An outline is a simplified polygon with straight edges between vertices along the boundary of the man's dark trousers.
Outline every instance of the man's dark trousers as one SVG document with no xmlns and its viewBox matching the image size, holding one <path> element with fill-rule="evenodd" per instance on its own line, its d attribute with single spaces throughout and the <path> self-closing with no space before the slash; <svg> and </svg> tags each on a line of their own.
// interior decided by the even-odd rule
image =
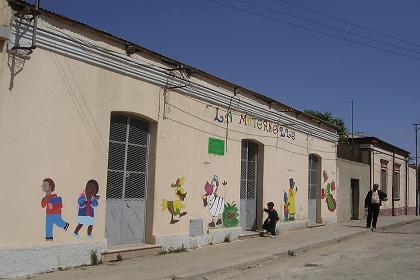
<svg viewBox="0 0 420 280">
<path fill-rule="evenodd" d="M 369 204 L 368 207 L 367 227 L 370 227 L 371 223 L 373 228 L 376 228 L 377 221 L 380 209 L 380 207 L 379 203 L 377 204 Z M 373 217 L 373 222 L 372 220 Z"/>
</svg>

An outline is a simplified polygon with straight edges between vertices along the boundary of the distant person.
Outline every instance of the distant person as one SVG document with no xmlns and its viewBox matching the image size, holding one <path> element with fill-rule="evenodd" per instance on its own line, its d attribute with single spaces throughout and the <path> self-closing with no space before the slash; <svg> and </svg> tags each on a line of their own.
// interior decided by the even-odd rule
<svg viewBox="0 0 420 280">
<path fill-rule="evenodd" d="M 381 203 L 381 202 L 387 198 L 387 194 L 381 190 L 378 189 L 379 185 L 374 183 L 373 188 L 373 189 L 368 192 L 365 199 L 365 206 L 368 210 L 368 214 L 366 224 L 366 228 L 370 228 L 372 224 L 372 230 L 376 228 L 377 221 L 380 209 Z"/>
<path fill-rule="evenodd" d="M 263 226 L 263 230 L 264 230 L 268 231 L 265 233 L 271 233 L 271 237 L 275 237 L 276 235 L 276 224 L 278 220 L 279 222 L 279 217 L 277 212 L 274 208 L 274 204 L 273 202 L 269 202 L 267 203 L 267 207 L 268 208 L 264 209 L 264 212 L 268 213 L 268 217 L 264 222 Z"/>
</svg>

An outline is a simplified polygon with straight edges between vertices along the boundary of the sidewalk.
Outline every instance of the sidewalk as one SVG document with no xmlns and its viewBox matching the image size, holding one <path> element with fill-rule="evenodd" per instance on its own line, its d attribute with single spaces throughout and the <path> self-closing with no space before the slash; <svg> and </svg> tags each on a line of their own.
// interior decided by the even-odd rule
<svg viewBox="0 0 420 280">
<path fill-rule="evenodd" d="M 183 253 L 154 256 L 148 256 L 135 259 L 129 259 L 114 263 L 108 263 L 96 266 L 84 267 L 44 274 L 34 275 L 30 279 L 86 279 L 90 280 L 127 279 L 197 279 L 209 274 L 237 269 L 284 256 L 290 253 L 298 254 L 300 252 L 338 242 L 360 235 L 369 231 L 365 227 L 365 220 L 359 220 L 341 224 L 337 224 L 280 233 L 277 238 L 265 238 L 259 237 L 246 240 L 209 246 Z M 413 222 L 420 221 L 420 217 L 412 216 L 397 216 L 395 217 L 380 217 L 378 222 L 377 231 L 390 227 Z"/>
</svg>

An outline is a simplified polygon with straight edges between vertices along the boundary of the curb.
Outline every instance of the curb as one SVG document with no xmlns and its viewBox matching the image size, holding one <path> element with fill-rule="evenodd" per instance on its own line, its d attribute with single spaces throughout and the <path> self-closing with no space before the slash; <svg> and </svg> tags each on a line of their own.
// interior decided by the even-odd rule
<svg viewBox="0 0 420 280">
<path fill-rule="evenodd" d="M 222 267 L 210 270 L 204 272 L 194 273 L 189 273 L 181 274 L 177 276 L 173 276 L 172 279 L 177 280 L 193 280 L 206 279 L 205 276 L 212 275 L 222 274 L 230 271 L 239 270 L 256 266 L 262 263 L 268 262 L 289 256 L 293 256 L 297 253 L 302 253 L 322 247 L 329 245 L 334 244 L 354 238 L 370 232 L 370 229 L 365 229 L 361 231 L 349 234 L 338 237 L 328 240 L 318 242 L 308 245 L 291 249 L 277 253 L 268 255 L 251 260 L 242 262 L 237 264 L 229 265 Z M 376 229 L 382 232 L 387 229 L 416 222 L 420 221 L 418 218 L 412 219 L 400 222 L 396 222 L 388 225 L 381 226 Z"/>
</svg>

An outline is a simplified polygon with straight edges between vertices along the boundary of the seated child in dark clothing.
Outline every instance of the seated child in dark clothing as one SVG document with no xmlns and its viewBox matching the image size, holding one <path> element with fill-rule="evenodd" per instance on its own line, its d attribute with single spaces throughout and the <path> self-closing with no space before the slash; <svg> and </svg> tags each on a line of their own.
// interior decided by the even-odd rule
<svg viewBox="0 0 420 280">
<path fill-rule="evenodd" d="M 268 213 L 268 218 L 264 221 L 263 228 L 265 230 L 270 233 L 273 237 L 276 236 L 276 222 L 279 221 L 279 217 L 277 212 L 274 208 L 274 203 L 272 202 L 268 202 L 267 205 L 267 209 L 264 209 L 264 212 Z"/>
</svg>

